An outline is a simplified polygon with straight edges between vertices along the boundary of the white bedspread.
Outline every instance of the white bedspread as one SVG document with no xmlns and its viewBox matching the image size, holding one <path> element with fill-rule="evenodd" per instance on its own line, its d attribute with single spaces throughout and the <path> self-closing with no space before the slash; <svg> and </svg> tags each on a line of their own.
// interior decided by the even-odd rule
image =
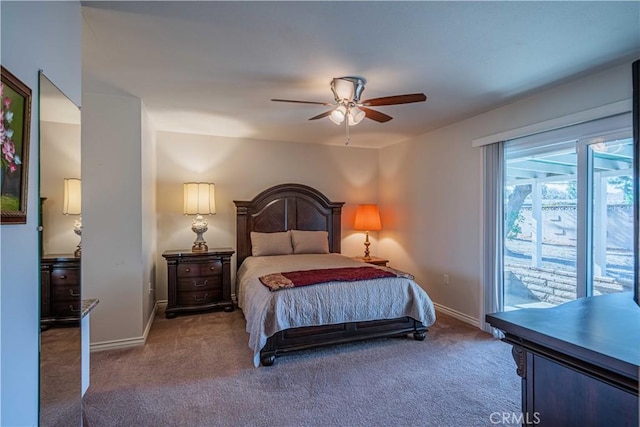
<svg viewBox="0 0 640 427">
<path fill-rule="evenodd" d="M 271 273 L 324 268 L 347 267 L 362 267 L 362 262 L 337 254 L 301 254 L 246 258 L 237 273 L 238 293 L 238 302 L 243 311 L 247 323 L 246 330 L 250 334 L 249 346 L 254 352 L 254 366 L 260 366 L 260 351 L 265 345 L 268 338 L 277 332 L 288 328 L 380 319 L 389 319 L 409 316 L 430 327 L 435 321 L 435 309 L 428 295 L 415 281 L 404 278 L 384 278 L 355 282 L 334 282 L 280 290 L 273 292 L 259 282 L 259 277 Z"/>
</svg>

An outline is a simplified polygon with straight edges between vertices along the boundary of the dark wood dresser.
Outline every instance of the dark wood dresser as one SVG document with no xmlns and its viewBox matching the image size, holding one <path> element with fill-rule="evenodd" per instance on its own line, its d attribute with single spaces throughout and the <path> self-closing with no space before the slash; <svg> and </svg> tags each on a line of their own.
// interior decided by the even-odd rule
<svg viewBox="0 0 640 427">
<path fill-rule="evenodd" d="M 234 305 L 231 295 L 230 259 L 234 252 L 231 248 L 213 248 L 205 252 L 192 252 L 188 250 L 172 250 L 164 252 L 163 257 L 167 260 L 168 282 L 168 302 L 165 314 L 167 318 L 174 318 L 177 314 L 222 308 L 226 311 L 233 311 Z"/>
<path fill-rule="evenodd" d="M 517 373 L 522 379 L 522 412 L 525 425 L 576 427 L 601 426 L 639 426 L 638 384 L 640 365 L 640 309 L 629 292 L 578 299 L 556 307 L 544 309 L 525 309 L 486 315 L 486 322 L 505 333 L 503 340 L 513 346 L 512 353 L 517 366 Z"/>
<path fill-rule="evenodd" d="M 53 326 L 78 326 L 82 310 L 81 295 L 81 259 L 69 254 L 44 255 L 41 261 L 41 316 L 41 328 L 47 328 Z"/>
</svg>

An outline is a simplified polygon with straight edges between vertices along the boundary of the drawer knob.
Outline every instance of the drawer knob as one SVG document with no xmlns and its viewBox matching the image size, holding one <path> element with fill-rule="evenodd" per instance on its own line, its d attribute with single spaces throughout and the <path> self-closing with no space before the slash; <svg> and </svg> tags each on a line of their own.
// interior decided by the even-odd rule
<svg viewBox="0 0 640 427">
<path fill-rule="evenodd" d="M 186 268 L 185 270 L 186 272 L 190 272 L 190 268 Z"/>
<path fill-rule="evenodd" d="M 81 311 L 81 309 L 74 309 L 73 305 L 69 305 L 69 310 L 72 312 L 76 313 Z"/>
<path fill-rule="evenodd" d="M 60 279 L 65 279 L 68 277 L 66 275 L 62 274 L 60 277 Z"/>
<path fill-rule="evenodd" d="M 215 270 L 215 266 L 211 266 L 210 269 L 211 270 Z"/>
<path fill-rule="evenodd" d="M 205 287 L 207 285 L 208 279 L 205 279 L 203 283 L 201 284 L 200 284 L 195 281 L 193 281 L 193 286 L 196 287 Z"/>
<path fill-rule="evenodd" d="M 202 297 L 195 296 L 193 297 L 195 301 L 200 302 L 206 300 L 206 299 L 208 296 L 208 294 L 204 294 Z"/>
<path fill-rule="evenodd" d="M 74 293 L 74 290 L 73 289 L 69 289 L 69 292 L 70 296 L 76 297 L 76 296 L 78 297 L 82 294 L 78 293 Z"/>
</svg>

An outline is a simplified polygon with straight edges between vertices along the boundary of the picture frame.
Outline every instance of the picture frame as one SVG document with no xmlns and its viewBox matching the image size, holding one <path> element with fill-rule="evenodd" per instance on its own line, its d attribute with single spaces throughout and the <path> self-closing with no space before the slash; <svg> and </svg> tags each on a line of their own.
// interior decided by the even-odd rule
<svg viewBox="0 0 640 427">
<path fill-rule="evenodd" d="M 5 68 L 0 66 L 0 170 L 0 224 L 26 224 L 27 210 L 28 171 L 31 118 L 31 106 L 32 94 L 31 89 Z"/>
</svg>

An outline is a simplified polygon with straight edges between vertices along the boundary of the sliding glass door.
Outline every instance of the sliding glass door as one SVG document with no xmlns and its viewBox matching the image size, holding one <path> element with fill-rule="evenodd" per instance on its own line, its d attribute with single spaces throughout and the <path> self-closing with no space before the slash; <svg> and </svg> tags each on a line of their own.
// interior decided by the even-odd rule
<svg viewBox="0 0 640 427">
<path fill-rule="evenodd" d="M 505 310 L 534 307 L 539 308 L 550 307 L 585 296 L 631 291 L 634 282 L 633 271 L 634 250 L 633 245 L 633 182 L 632 177 L 633 149 L 629 114 L 505 142 L 504 152 L 503 243 L 503 304 Z"/>
<path fill-rule="evenodd" d="M 549 149 L 535 154 L 527 153 L 515 153 L 505 150 L 506 170 L 505 200 L 504 275 L 504 303 L 506 308 L 537 307 L 547 307 L 577 298 L 577 156 L 575 147 L 568 149 Z"/>
<path fill-rule="evenodd" d="M 633 152 L 633 139 L 624 135 L 613 135 L 608 138 L 601 138 L 596 142 L 587 144 L 591 161 L 592 184 L 591 193 L 592 201 L 591 206 L 592 210 L 591 269 L 593 277 L 593 295 L 632 291 L 634 282 L 633 267 L 634 257 L 633 234 L 633 172 L 632 168 Z"/>
</svg>

